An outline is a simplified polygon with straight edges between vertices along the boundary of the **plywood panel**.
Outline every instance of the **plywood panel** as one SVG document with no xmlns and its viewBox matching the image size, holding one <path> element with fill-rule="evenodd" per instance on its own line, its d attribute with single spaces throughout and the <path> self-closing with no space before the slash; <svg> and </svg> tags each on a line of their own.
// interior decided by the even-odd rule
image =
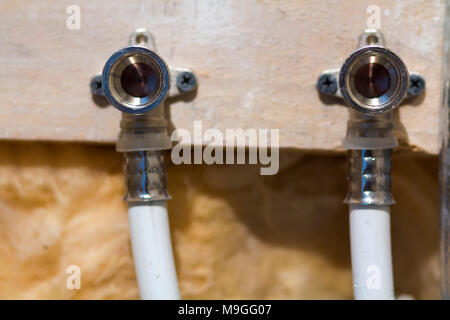
<svg viewBox="0 0 450 320">
<path fill-rule="evenodd" d="M 0 5 L 0 80 L 0 139 L 89 141 L 113 144 L 118 132 L 119 113 L 111 107 L 99 107 L 93 102 L 88 85 L 90 78 L 99 71 L 110 54 L 126 44 L 130 32 L 137 27 L 147 27 L 156 37 L 159 51 L 171 65 L 192 67 L 199 75 L 200 87 L 196 98 L 190 102 L 178 102 L 171 105 L 172 126 L 190 129 L 194 120 L 203 120 L 203 128 L 280 128 L 280 146 L 307 149 L 337 149 L 344 134 L 348 112 L 338 104 L 327 104 L 320 100 L 315 88 L 317 76 L 324 69 L 338 66 L 355 47 L 357 37 L 366 25 L 366 8 L 374 1 L 256 1 L 219 0 L 177 1 L 160 0 L 144 1 L 133 0 L 93 1 L 84 0 L 70 1 L 21 1 L 3 0 Z M 389 46 L 402 56 L 410 69 L 421 73 L 426 77 L 428 88 L 423 102 L 403 106 L 400 112 L 404 142 L 414 148 L 437 154 L 439 142 L 438 112 L 441 101 L 441 83 L 443 43 L 444 0 L 404 1 L 377 1 L 382 13 L 381 26 Z M 81 29 L 69 30 L 66 26 L 66 7 L 73 4 L 81 8 Z"/>
</svg>

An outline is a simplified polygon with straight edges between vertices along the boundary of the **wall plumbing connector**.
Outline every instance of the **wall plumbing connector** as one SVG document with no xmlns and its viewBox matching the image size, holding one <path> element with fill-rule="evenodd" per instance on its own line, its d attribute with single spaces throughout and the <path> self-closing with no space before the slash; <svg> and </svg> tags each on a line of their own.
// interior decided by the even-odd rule
<svg viewBox="0 0 450 320">
<path fill-rule="evenodd" d="M 376 154 L 373 150 L 388 150 L 398 146 L 398 142 L 393 132 L 394 127 L 393 112 L 406 98 L 418 96 L 425 91 L 425 80 L 419 73 L 409 73 L 407 67 L 399 56 L 392 51 L 384 47 L 385 43 L 384 36 L 379 30 L 367 29 L 360 36 L 357 50 L 347 57 L 341 68 L 325 70 L 319 77 L 317 86 L 320 93 L 342 99 L 350 108 L 350 115 L 347 125 L 347 131 L 342 143 L 343 147 L 348 150 L 372 150 L 374 159 L 381 157 L 378 161 L 371 161 L 375 166 L 369 165 L 364 161 L 363 152 L 350 152 L 351 163 L 364 163 L 368 165 L 360 178 L 356 178 L 350 167 L 349 190 L 348 199 L 355 199 L 359 197 L 362 205 L 382 202 L 367 197 L 368 192 L 379 193 L 379 184 L 368 183 L 367 176 L 371 180 L 378 175 L 379 170 L 384 172 L 390 168 L 390 156 L 388 162 L 384 153 Z M 363 188 L 356 190 L 352 184 L 354 180 L 360 181 L 356 185 L 364 183 Z M 387 196 L 385 205 L 389 205 L 393 203 L 392 197 Z M 385 183 L 383 187 L 390 190 L 390 185 Z M 372 191 L 371 188 L 378 188 Z M 373 168 L 375 172 L 370 172 Z M 380 181 L 380 177 L 375 180 Z"/>
<path fill-rule="evenodd" d="M 425 89 L 425 81 L 420 74 L 410 73 L 401 58 L 392 51 L 384 47 L 385 41 L 381 31 L 370 29 L 364 31 L 360 37 L 358 47 L 344 62 L 340 69 L 325 70 L 318 78 L 317 87 L 320 93 L 342 99 L 349 107 L 350 112 L 346 135 L 342 142 L 344 148 L 348 150 L 349 160 L 348 193 L 344 202 L 350 205 L 350 225 L 354 294 L 356 299 L 394 299 L 390 240 L 390 229 L 389 208 L 394 202 L 391 192 L 391 150 L 399 145 L 393 131 L 394 127 L 393 112 L 406 98 L 421 95 Z M 379 285 L 371 287 L 369 277 L 375 273 L 378 275 Z"/>
<path fill-rule="evenodd" d="M 170 68 L 156 50 L 156 44 L 153 35 L 145 29 L 136 29 L 130 36 L 128 46 L 112 54 L 106 62 L 101 75 L 94 76 L 89 84 L 93 95 L 104 95 L 111 105 L 122 112 L 119 136 L 116 145 L 116 151 L 124 153 L 124 167 L 126 187 L 127 191 L 124 199 L 128 204 L 128 209 L 134 259 L 140 294 L 142 299 L 179 299 L 180 297 L 171 245 L 166 201 L 170 199 L 167 187 L 166 167 L 164 161 L 163 150 L 171 149 L 171 141 L 167 130 L 168 124 L 164 108 L 167 99 L 179 97 L 193 92 L 197 89 L 198 81 L 192 70 L 184 68 Z"/>
<path fill-rule="evenodd" d="M 192 70 L 185 68 L 169 68 L 165 61 L 156 51 L 156 44 L 154 36 L 145 29 L 140 28 L 132 32 L 129 39 L 129 46 L 114 53 L 106 62 L 101 75 L 94 76 L 89 84 L 93 95 L 104 95 L 110 104 L 122 112 L 122 119 L 120 123 L 120 131 L 116 146 L 117 152 L 132 153 L 134 161 L 144 164 L 154 163 L 155 156 L 159 151 L 171 149 L 171 141 L 167 131 L 168 123 L 165 116 L 164 103 L 167 99 L 173 98 L 196 91 L 198 81 Z M 127 174 L 144 179 L 150 179 L 151 174 L 140 172 L 131 173 L 130 170 L 144 170 L 138 166 L 127 167 Z M 153 181 L 129 184 L 128 194 L 134 194 L 142 190 L 134 190 L 142 185 L 151 186 Z M 143 201 L 157 200 L 160 198 L 144 197 Z M 177 84 L 181 75 L 185 80 L 181 86 Z M 136 159 L 136 155 L 140 155 L 140 160 Z M 126 155 L 127 159 L 132 156 Z"/>
</svg>

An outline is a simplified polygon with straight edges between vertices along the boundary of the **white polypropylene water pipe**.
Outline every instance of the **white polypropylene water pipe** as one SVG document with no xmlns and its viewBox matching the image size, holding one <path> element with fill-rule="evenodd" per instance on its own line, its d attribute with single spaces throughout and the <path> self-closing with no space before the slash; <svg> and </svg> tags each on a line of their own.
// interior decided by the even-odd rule
<svg viewBox="0 0 450 320">
<path fill-rule="evenodd" d="M 140 295 L 142 300 L 179 300 L 180 296 L 175 266 L 172 250 L 166 201 L 154 201 L 145 203 L 129 204 L 128 212 L 131 236 L 133 254 Z"/>
<path fill-rule="evenodd" d="M 391 247 L 390 232 L 390 221 L 389 206 L 372 206 L 350 205 L 350 220 L 351 254 L 353 279 L 354 295 L 355 299 L 360 300 L 390 300 L 394 299 Z"/>
</svg>

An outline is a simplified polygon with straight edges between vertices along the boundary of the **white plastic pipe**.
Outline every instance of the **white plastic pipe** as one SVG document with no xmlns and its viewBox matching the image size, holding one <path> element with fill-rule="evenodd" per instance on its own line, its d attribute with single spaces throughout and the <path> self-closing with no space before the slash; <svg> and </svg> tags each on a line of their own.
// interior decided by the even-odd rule
<svg viewBox="0 0 450 320">
<path fill-rule="evenodd" d="M 390 221 L 389 206 L 372 206 L 350 205 L 350 220 L 351 254 L 353 279 L 354 295 L 355 299 L 360 300 L 394 300 L 393 278 L 391 248 L 390 229 Z"/>
<path fill-rule="evenodd" d="M 140 295 L 142 300 L 179 300 L 180 296 L 175 266 L 172 250 L 166 201 L 154 201 L 147 204 L 129 204 L 128 212 L 131 235 L 132 247 L 133 254 Z"/>
</svg>

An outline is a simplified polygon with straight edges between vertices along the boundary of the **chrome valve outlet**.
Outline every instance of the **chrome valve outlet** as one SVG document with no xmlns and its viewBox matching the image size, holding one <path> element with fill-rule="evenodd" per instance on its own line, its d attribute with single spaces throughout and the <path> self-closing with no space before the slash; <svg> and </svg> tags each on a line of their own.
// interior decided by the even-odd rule
<svg viewBox="0 0 450 320">
<path fill-rule="evenodd" d="M 407 68 L 403 61 L 393 52 L 382 47 L 376 46 L 367 46 L 359 49 L 354 52 L 346 59 L 339 72 L 339 86 L 343 98 L 349 106 L 359 112 L 367 114 L 377 114 L 386 112 L 398 107 L 406 96 L 408 90 L 409 80 L 409 76 Z"/>
<path fill-rule="evenodd" d="M 162 104 L 169 94 L 171 79 L 169 69 L 165 61 L 156 53 L 149 49 L 138 46 L 132 46 L 120 50 L 116 52 L 107 60 L 102 73 L 102 85 L 105 96 L 111 104 L 122 112 L 134 114 L 142 114 L 147 112 Z"/>
<path fill-rule="evenodd" d="M 405 64 L 399 56 L 392 51 L 384 47 L 384 38 L 381 31 L 369 29 L 364 31 L 360 37 L 358 49 L 348 56 L 340 68 L 326 70 L 319 76 L 317 87 L 320 93 L 342 99 L 350 108 L 350 115 L 347 125 L 346 135 L 342 143 L 344 148 L 348 150 L 349 160 L 348 194 L 344 203 L 355 205 L 392 205 L 394 201 L 391 194 L 391 150 L 399 145 L 393 132 L 394 128 L 393 111 L 408 97 L 416 96 L 422 93 L 425 87 L 425 82 L 419 74 L 413 73 L 410 82 L 410 75 Z"/>
<path fill-rule="evenodd" d="M 115 52 L 106 61 L 101 76 L 96 76 L 90 81 L 91 92 L 95 95 L 104 95 L 110 104 L 122 112 L 122 119 L 120 123 L 120 131 L 116 145 L 116 151 L 124 153 L 125 158 L 124 167 L 127 191 L 125 202 L 142 202 L 164 200 L 170 199 L 167 189 L 166 169 L 162 150 L 167 150 L 171 148 L 171 141 L 167 130 L 168 122 L 166 118 L 165 103 L 167 99 L 191 93 L 197 89 L 198 83 L 194 73 L 190 70 L 185 68 L 174 68 L 170 69 L 164 60 L 156 51 L 154 38 L 146 29 L 137 29 L 130 35 L 129 46 Z"/>
</svg>

